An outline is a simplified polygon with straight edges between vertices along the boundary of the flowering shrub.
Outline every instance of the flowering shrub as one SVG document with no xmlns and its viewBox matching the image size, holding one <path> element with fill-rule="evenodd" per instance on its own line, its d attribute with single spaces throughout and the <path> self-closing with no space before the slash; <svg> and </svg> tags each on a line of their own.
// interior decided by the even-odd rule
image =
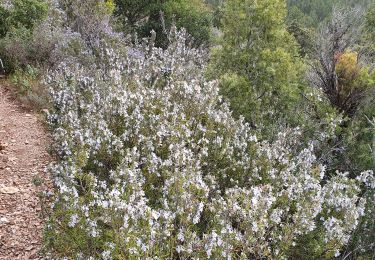
<svg viewBox="0 0 375 260">
<path fill-rule="evenodd" d="M 299 237 L 319 229 L 324 237 L 325 244 L 322 250 L 327 256 L 335 254 L 347 241 L 364 210 L 365 200 L 360 197 L 360 184 L 364 179 L 367 184 L 374 181 L 370 172 L 354 181 L 342 173 L 331 179 L 325 178 L 325 167 L 317 163 L 312 145 L 299 150 L 299 129 L 289 130 L 279 134 L 277 140 L 271 143 L 258 140 L 243 119 L 235 120 L 218 93 L 217 82 L 206 82 L 203 76 L 206 53 L 202 50 L 189 48 L 185 43 L 186 33 L 173 29 L 169 37 L 171 44 L 166 50 L 155 48 L 152 41 L 127 46 L 125 51 L 119 52 L 104 41 L 100 43 L 101 49 L 91 66 L 84 66 L 71 59 L 64 62 L 48 77 L 55 108 L 49 116 L 59 160 L 51 169 L 57 190 L 54 196 L 53 210 L 46 232 L 46 242 L 55 257 L 116 259 L 139 258 L 264 258 L 286 258 Z"/>
</svg>

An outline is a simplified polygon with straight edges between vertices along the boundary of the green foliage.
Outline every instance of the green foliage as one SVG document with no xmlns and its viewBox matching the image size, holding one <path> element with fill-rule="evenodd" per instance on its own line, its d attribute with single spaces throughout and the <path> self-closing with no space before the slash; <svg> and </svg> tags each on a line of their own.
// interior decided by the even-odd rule
<svg viewBox="0 0 375 260">
<path fill-rule="evenodd" d="M 337 12 L 333 18 L 333 22 L 326 29 L 326 33 L 316 40 L 324 47 L 315 53 L 315 59 L 320 61 L 323 69 L 318 73 L 318 78 L 328 82 L 333 78 L 332 84 L 322 84 L 325 95 L 329 100 L 330 106 L 340 112 L 343 117 L 337 124 L 335 135 L 327 140 L 325 145 L 319 149 L 322 160 L 326 165 L 330 177 L 335 176 L 338 170 L 342 172 L 350 172 L 350 178 L 357 178 L 361 171 L 375 169 L 375 135 L 373 118 L 375 117 L 375 79 L 374 64 L 371 35 L 373 30 L 372 19 L 374 15 L 369 7 L 366 18 L 357 26 L 352 27 L 356 17 L 352 14 L 359 13 L 344 10 Z M 366 212 L 357 229 L 352 235 L 350 243 L 342 254 L 342 259 L 370 259 L 373 255 L 375 243 L 373 233 L 375 225 L 373 218 L 374 214 L 374 205 L 371 201 L 366 207 Z M 363 196 L 372 201 L 373 191 L 371 187 L 362 187 Z M 365 21 L 365 30 L 359 27 Z M 307 255 L 314 255 L 314 249 Z M 346 27 L 342 34 L 339 31 Z M 356 34 L 363 31 L 364 35 Z M 360 0 L 359 4 L 367 2 Z M 303 243 L 309 245 L 308 240 Z M 328 68 L 332 69 L 330 73 Z M 357 53 L 352 50 L 357 50 Z"/>
<path fill-rule="evenodd" d="M 300 236 L 295 246 L 290 248 L 289 251 L 290 259 L 303 259 L 307 260 L 324 259 L 329 259 L 327 256 L 331 255 L 332 259 L 332 251 L 327 250 L 328 246 L 323 246 L 325 245 L 323 233 L 323 227 L 319 226 L 316 230 L 308 234 Z"/>
<path fill-rule="evenodd" d="M 284 1 L 278 0 L 255 1 L 251 0 L 242 1 L 232 0 L 224 4 L 222 24 L 222 35 L 220 39 L 220 46 L 213 50 L 211 66 L 209 73 L 214 77 L 220 76 L 221 93 L 228 99 L 236 117 L 243 115 L 251 125 L 269 133 L 276 131 L 278 122 L 282 121 L 292 125 L 300 120 L 295 113 L 296 106 L 300 98 L 301 87 L 299 81 L 304 68 L 298 56 L 298 47 L 293 37 L 286 29 L 284 21 L 286 14 L 286 7 Z"/>
<path fill-rule="evenodd" d="M 47 16 L 48 10 L 48 5 L 42 0 L 15 0 L 11 2 L 13 5 L 11 9 L 7 9 L 0 6 L 0 38 L 6 36 L 6 34 L 12 30 L 15 30 L 20 28 L 24 28 L 30 31 L 32 31 L 35 26 Z"/>
<path fill-rule="evenodd" d="M 336 56 L 337 62 L 335 66 L 335 70 L 337 78 L 337 99 L 342 100 L 344 105 L 349 99 L 348 97 L 354 93 L 358 93 L 356 98 L 358 99 L 355 103 L 357 107 L 354 114 L 348 115 L 340 125 L 342 129 L 337 142 L 341 142 L 340 146 L 344 147 L 343 152 L 336 154 L 335 160 L 333 168 L 343 171 L 347 171 L 352 172 L 354 178 L 359 172 L 371 169 L 375 169 L 374 142 L 373 144 L 374 133 L 372 123 L 368 120 L 375 116 L 374 96 L 375 86 L 375 72 L 371 70 L 366 66 L 360 64 L 358 60 L 358 53 L 348 51 L 342 54 Z"/>
<path fill-rule="evenodd" d="M 0 55 L 9 71 L 14 71 L 10 79 L 24 101 L 45 108 L 49 101 L 40 80 L 44 72 L 39 65 L 52 54 L 59 69 L 49 75 L 56 114 L 50 118 L 55 127 L 54 138 L 58 160 L 52 170 L 56 183 L 55 201 L 45 233 L 45 246 L 56 253 L 55 257 L 121 259 L 149 257 L 170 258 L 221 258 L 226 249 L 235 258 L 333 259 L 343 245 L 342 258 L 367 259 L 372 257 L 374 245 L 374 198 L 373 188 L 355 180 L 364 170 L 375 169 L 375 75 L 373 62 L 375 46 L 375 3 L 369 8 L 365 20 L 365 35 L 348 49 L 343 36 L 340 47 L 331 52 L 319 51 L 312 62 L 319 23 L 332 19 L 331 13 L 335 6 L 368 6 L 369 0 L 58 0 L 62 18 L 55 33 L 42 21 L 52 12 L 44 0 L 14 0 L 11 8 L 0 7 Z M 335 95 L 345 106 L 353 93 L 358 93 L 355 114 L 347 113 L 332 101 L 324 88 L 306 88 L 305 65 L 320 60 L 329 60 L 321 65 L 331 73 L 334 84 Z M 217 81 L 205 82 L 204 75 L 207 50 L 187 44 L 192 40 L 181 28 L 185 28 L 193 39 L 193 45 L 207 47 L 211 41 L 212 25 L 217 27 L 218 39 L 213 48 L 207 75 Z M 152 38 L 132 42 L 115 30 Z M 38 43 L 48 42 L 52 48 L 39 48 Z M 361 60 L 359 55 L 368 51 L 373 55 Z M 364 198 L 368 198 L 365 215 L 361 216 L 364 206 Z M 40 179 L 33 178 L 34 185 L 41 185 Z M 294 131 L 284 129 L 289 127 L 299 127 Z"/>
<path fill-rule="evenodd" d="M 297 20 L 307 27 L 316 27 L 319 23 L 323 21 L 328 17 L 331 12 L 334 1 L 320 0 L 308 0 L 304 1 L 298 0 L 288 0 L 289 13 L 288 20 L 292 20 L 296 19 Z"/>
<path fill-rule="evenodd" d="M 353 172 L 357 174 L 362 170 L 366 169 L 375 169 L 375 160 L 374 151 L 375 147 L 374 138 L 375 135 L 374 128 L 369 119 L 370 118 L 375 115 L 375 111 L 374 100 L 371 100 L 369 104 L 358 114 L 356 120 L 352 122 L 346 134 L 347 151 L 348 151 L 346 160 L 342 160 L 345 164 L 347 170 L 351 170 Z"/>
<path fill-rule="evenodd" d="M 375 3 L 370 6 L 369 5 L 369 9 L 366 15 L 365 24 L 365 33 L 366 31 L 365 38 L 366 42 L 370 45 L 369 47 L 372 52 L 375 52 Z"/>
<path fill-rule="evenodd" d="M 220 27 L 220 21 L 222 17 L 222 6 L 224 2 L 224 0 L 206 0 L 205 2 L 211 10 L 212 14 L 212 23 L 214 27 Z"/>
<path fill-rule="evenodd" d="M 23 27 L 30 31 L 41 21 L 47 16 L 48 6 L 46 2 L 42 0 L 15 0 L 12 2 L 14 7 L 10 10 L 10 14 L 6 22 L 8 27 L 11 28 L 11 27 L 18 28 Z"/>
<path fill-rule="evenodd" d="M 27 65 L 25 69 L 17 69 L 10 77 L 10 82 L 23 104 L 37 110 L 48 108 L 49 97 L 45 87 L 41 82 L 41 75 L 40 71 L 36 68 L 29 65 Z"/>
<path fill-rule="evenodd" d="M 331 17 L 332 10 L 334 6 L 345 7 L 353 7 L 357 5 L 364 7 L 367 7 L 373 0 L 287 0 L 288 8 L 288 22 L 296 21 L 305 27 L 310 27 L 317 28 L 321 22 L 325 21 Z"/>
<path fill-rule="evenodd" d="M 341 54 L 337 54 L 336 57 L 337 61 L 335 65 L 335 71 L 337 78 L 337 91 L 338 99 L 343 100 L 348 100 L 351 94 L 357 92 L 360 98 L 357 102 L 359 106 L 364 98 L 362 93 L 368 92 L 375 88 L 375 73 L 365 66 L 360 66 L 358 59 L 358 53 L 348 51 Z"/>
<path fill-rule="evenodd" d="M 210 37 L 211 23 L 211 15 L 208 9 L 201 0 L 185 0 L 181 1 L 170 1 L 165 4 L 165 14 L 167 18 L 166 23 L 167 28 L 172 27 L 171 21 L 175 20 L 177 28 L 185 28 L 187 31 L 193 38 L 195 45 L 198 46 L 209 42 Z"/>
<path fill-rule="evenodd" d="M 289 23 L 295 23 L 299 24 L 303 27 L 313 27 L 314 23 L 314 18 L 304 13 L 301 9 L 294 5 L 292 5 L 289 7 L 288 14 L 288 19 Z"/>
<path fill-rule="evenodd" d="M 31 91 L 31 88 L 32 82 L 37 80 L 39 74 L 37 69 L 30 66 L 27 66 L 25 71 L 17 70 L 11 77 L 11 82 L 18 87 L 20 93 L 22 94 L 26 94 Z"/>
<path fill-rule="evenodd" d="M 362 217 L 356 230 L 353 232 L 351 240 L 342 256 L 345 260 L 344 256 L 350 259 L 373 259 L 374 254 L 375 250 L 375 218 L 373 217 L 375 214 L 375 200 L 373 199 L 375 195 L 374 189 L 370 189 L 368 188 L 363 197 L 367 199 L 366 211 L 363 217 Z M 375 120 L 371 120 L 373 121 L 373 130 L 375 134 Z"/>
<path fill-rule="evenodd" d="M 21 66 L 25 67 L 32 59 L 38 59 L 37 55 L 32 54 L 30 43 L 32 40 L 33 31 L 38 24 L 44 19 L 46 18 L 48 11 L 48 4 L 41 0 L 14 0 L 11 8 L 7 9 L 0 7 L 0 57 L 3 59 L 8 72 L 14 71 L 16 69 Z"/>
<path fill-rule="evenodd" d="M 300 50 L 299 50 L 301 57 L 305 57 L 313 52 L 313 44 L 314 32 L 313 30 L 308 28 L 309 27 L 303 27 L 302 25 L 295 21 L 293 21 L 288 27 L 288 29 L 289 33 L 293 35 L 298 43 L 300 47 Z"/>
<path fill-rule="evenodd" d="M 0 6 L 0 38 L 5 36 L 8 30 L 6 22 L 8 17 L 10 16 L 9 11 L 4 8 L 5 7 Z"/>
<path fill-rule="evenodd" d="M 208 43 L 210 39 L 211 23 L 212 18 L 209 8 L 200 0 L 186 0 L 170 1 L 144 0 L 140 1 L 136 0 L 116 0 L 116 9 L 115 14 L 121 22 L 124 32 L 137 32 L 140 37 L 149 37 L 152 30 L 156 31 L 157 38 L 156 41 L 156 46 L 165 48 L 168 44 L 167 32 L 173 23 L 179 28 L 185 28 L 192 37 L 195 46 L 197 46 Z"/>
<path fill-rule="evenodd" d="M 127 32 L 131 32 L 136 29 L 139 22 L 144 19 L 149 15 L 150 11 L 154 5 L 158 6 L 159 1 L 151 0 L 115 0 L 115 4 L 116 6 L 114 14 L 119 19 L 123 26 L 123 30 Z"/>
<path fill-rule="evenodd" d="M 30 43 L 32 38 L 32 34 L 29 30 L 24 27 L 18 28 L 12 28 L 8 30 L 6 36 L 0 40 L 0 55 L 3 59 L 5 67 L 10 73 L 23 65 L 28 63 L 28 59 L 30 47 L 29 43 Z"/>
</svg>

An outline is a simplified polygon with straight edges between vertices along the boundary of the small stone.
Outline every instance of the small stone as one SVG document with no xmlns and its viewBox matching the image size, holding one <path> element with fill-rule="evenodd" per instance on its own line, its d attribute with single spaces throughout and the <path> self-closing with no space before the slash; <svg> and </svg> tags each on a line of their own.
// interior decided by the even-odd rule
<svg viewBox="0 0 375 260">
<path fill-rule="evenodd" d="M 18 188 L 14 187 L 2 187 L 4 188 L 0 188 L 0 193 L 9 194 L 14 194 L 18 192 L 19 190 Z"/>
<path fill-rule="evenodd" d="M 9 223 L 9 220 L 5 217 L 1 217 L 0 219 L 0 223 Z"/>
<path fill-rule="evenodd" d="M 28 145 L 29 143 L 28 139 L 27 141 L 26 139 L 25 144 Z"/>
<path fill-rule="evenodd" d="M 0 162 L 7 163 L 9 159 L 8 158 L 7 156 L 3 155 L 0 154 Z"/>
<path fill-rule="evenodd" d="M 19 159 L 15 157 L 9 157 L 9 161 L 12 162 L 14 162 Z"/>
<path fill-rule="evenodd" d="M 0 141 L 0 151 L 5 150 L 7 148 L 8 144 L 6 143 L 1 143 Z"/>
<path fill-rule="evenodd" d="M 24 250 L 28 251 L 32 250 L 34 247 L 35 246 L 30 246 L 28 247 Z"/>
</svg>

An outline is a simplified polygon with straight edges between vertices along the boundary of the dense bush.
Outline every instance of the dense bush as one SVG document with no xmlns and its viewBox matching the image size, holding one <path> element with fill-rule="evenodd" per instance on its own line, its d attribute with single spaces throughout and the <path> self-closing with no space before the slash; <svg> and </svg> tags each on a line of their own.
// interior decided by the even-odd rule
<svg viewBox="0 0 375 260">
<path fill-rule="evenodd" d="M 351 8 L 355 6 L 360 6 L 364 8 L 374 1 L 370 0 L 332 0 L 328 1 L 324 0 L 287 0 L 288 8 L 289 9 L 288 18 L 289 21 L 296 21 L 301 24 L 305 27 L 311 27 L 318 28 L 320 23 L 325 21 L 331 18 L 332 11 L 335 6 L 346 7 Z"/>
<path fill-rule="evenodd" d="M 191 41 L 195 46 L 206 45 L 210 42 L 210 38 L 212 21 L 212 14 L 202 0 L 169 0 L 165 1 L 151 0 L 115 0 L 116 8 L 115 15 L 122 25 L 122 30 L 128 33 L 137 33 L 140 38 L 147 37 L 151 37 L 150 33 L 153 29 L 157 33 L 156 46 L 165 48 L 169 45 L 168 32 L 173 23 L 179 28 L 185 28 L 191 36 Z"/>
<path fill-rule="evenodd" d="M 35 54 L 37 51 L 31 43 L 33 42 L 33 33 L 35 28 L 46 18 L 48 11 L 48 4 L 42 0 L 13 0 L 11 5 L 6 7 L 0 5 L 0 56 L 3 60 L 6 68 L 8 72 L 11 72 L 18 68 L 24 68 L 29 64 L 35 65 L 36 61 L 39 59 L 38 54 Z"/>
<path fill-rule="evenodd" d="M 205 67 L 206 52 L 186 46 L 186 34 L 173 28 L 170 35 L 171 43 L 166 50 L 155 48 L 153 41 L 127 46 L 125 54 L 121 54 L 104 40 L 100 41 L 101 51 L 96 53 L 91 66 L 83 66 L 75 59 L 65 60 L 49 78 L 55 110 L 49 117 L 59 160 L 51 169 L 57 190 L 54 195 L 53 211 L 46 230 L 46 243 L 53 257 L 118 259 L 135 258 L 279 258 L 294 256 L 293 248 L 302 247 L 303 237 L 315 234 L 322 240 L 314 247 L 316 254 L 322 257 L 337 255 L 341 247 L 346 244 L 363 213 L 366 201 L 360 197 L 362 185 L 374 185 L 372 172 L 364 172 L 357 180 L 340 173 L 329 179 L 325 177 L 325 167 L 317 163 L 312 144 L 306 147 L 299 142 L 301 133 L 296 129 L 280 133 L 274 142 L 259 141 L 242 118 L 235 120 L 227 106 L 219 96 L 217 82 L 206 82 L 202 74 Z"/>
<path fill-rule="evenodd" d="M 4 37 L 6 35 L 7 31 L 6 20 L 9 15 L 9 14 L 8 10 L 4 7 L 0 5 L 0 37 Z"/>
<path fill-rule="evenodd" d="M 292 35 L 287 31 L 285 23 L 286 7 L 284 0 L 267 0 L 263 1 L 245 0 L 232 0 L 224 2 L 221 33 L 219 45 L 212 49 L 210 74 L 215 78 L 220 77 L 220 92 L 229 103 L 235 117 L 244 116 L 246 121 L 250 123 L 252 127 L 262 131 L 264 137 L 271 137 L 277 133 L 282 126 L 295 126 L 303 121 L 303 113 L 296 113 L 303 92 L 303 86 L 301 82 L 304 67 L 299 57 L 297 44 Z"/>
<path fill-rule="evenodd" d="M 48 7 L 47 3 L 43 0 L 12 0 L 12 6 L 9 10 L 9 14 L 6 20 L 6 26 L 9 28 L 18 28 L 23 27 L 31 31 L 38 24 L 47 16 Z"/>
<path fill-rule="evenodd" d="M 286 26 L 286 3 L 282 0 L 247 0 L 207 1 L 211 10 L 202 1 L 62 0 L 45 2 L 41 0 L 17 0 L 0 7 L 0 58 L 5 59 L 8 70 L 14 70 L 11 80 L 26 100 L 42 104 L 52 101 L 53 107 L 48 117 L 53 136 L 56 161 L 50 168 L 55 186 L 45 234 L 46 256 L 55 259 L 65 258 L 78 259 L 188 258 L 293 259 L 331 259 L 335 257 L 371 257 L 374 246 L 374 176 L 370 170 L 374 168 L 374 73 L 368 46 L 365 60 L 360 44 L 373 40 L 373 9 L 368 12 L 364 40 L 346 36 L 339 43 L 352 48 L 320 50 L 313 43 L 314 34 L 298 22 Z M 334 104 L 321 84 L 308 89 L 303 77 L 305 70 L 304 62 L 322 69 L 328 64 L 329 79 L 333 79 L 337 98 L 348 104 L 347 97 L 359 91 L 361 99 L 352 115 Z M 306 19 L 306 23 L 314 23 L 317 1 L 311 1 L 311 18 L 308 5 L 302 6 L 291 0 L 296 21 Z M 215 43 L 207 72 L 206 66 L 210 50 L 205 48 L 210 40 L 212 9 L 215 13 L 218 39 Z M 323 30 L 323 47 L 339 46 L 328 42 L 336 36 L 331 31 Z M 330 17 L 331 4 L 322 2 L 319 17 Z M 50 88 L 51 100 L 46 99 L 44 86 L 38 82 L 43 77 Z M 343 21 L 332 17 L 339 29 L 345 29 Z M 293 34 L 303 46 L 299 49 Z"/>
</svg>

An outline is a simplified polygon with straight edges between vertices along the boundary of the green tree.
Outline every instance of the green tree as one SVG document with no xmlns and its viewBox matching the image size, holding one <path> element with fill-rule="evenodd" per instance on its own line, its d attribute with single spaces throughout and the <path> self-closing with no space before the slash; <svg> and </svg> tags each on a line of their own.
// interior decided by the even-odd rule
<svg viewBox="0 0 375 260">
<path fill-rule="evenodd" d="M 319 24 L 325 21 L 331 17 L 332 11 L 335 6 L 343 8 L 352 8 L 358 6 L 365 8 L 374 1 L 372 0 L 287 0 L 288 8 L 288 21 L 290 22 L 297 19 L 298 22 L 308 27 L 318 28 Z"/>
<path fill-rule="evenodd" d="M 122 26 L 122 30 L 126 32 L 137 32 L 140 37 L 150 37 L 152 30 L 156 31 L 156 46 L 165 48 L 168 44 L 167 32 L 173 22 L 179 28 L 185 28 L 192 37 L 195 46 L 209 43 L 212 20 L 211 11 L 202 0 L 146 0 L 115 0 L 116 6 L 115 14 Z"/>
<path fill-rule="evenodd" d="M 13 0 L 12 3 L 12 8 L 8 9 L 0 6 L 0 38 L 5 37 L 8 32 L 13 29 L 25 28 L 30 31 L 41 21 L 47 16 L 48 9 L 48 5 L 42 0 Z"/>
<path fill-rule="evenodd" d="M 289 7 L 288 11 L 288 15 L 287 19 L 289 23 L 291 23 L 295 22 L 299 23 L 304 27 L 313 27 L 313 26 L 315 22 L 312 17 L 303 12 L 302 10 L 295 5 L 293 5 Z"/>
<path fill-rule="evenodd" d="M 6 9 L 0 6 L 0 37 L 3 37 L 12 29 L 24 28 L 30 31 L 32 31 L 35 26 L 47 16 L 48 10 L 48 6 L 46 2 L 42 0 L 13 0 L 11 9 Z"/>
<path fill-rule="evenodd" d="M 116 8 L 114 13 L 120 23 L 122 27 L 121 29 L 129 33 L 138 28 L 141 22 L 149 16 L 151 10 L 156 7 L 160 7 L 164 1 L 146 0 L 115 0 Z"/>
<path fill-rule="evenodd" d="M 294 36 L 300 47 L 300 56 L 305 57 L 313 52 L 313 44 L 314 30 L 313 30 L 308 27 L 306 27 L 302 24 L 301 24 L 296 20 L 295 20 L 288 25 L 288 31 Z"/>
<path fill-rule="evenodd" d="M 3 7 L 1 5 L 0 8 L 0 38 L 4 37 L 6 34 L 8 30 L 6 22 L 8 17 L 9 17 L 9 11 Z"/>
<path fill-rule="evenodd" d="M 9 16 L 7 20 L 8 27 L 14 27 L 16 28 L 23 27 L 31 31 L 35 26 L 47 16 L 48 10 L 48 6 L 46 2 L 42 0 L 13 0 L 13 7 Z"/>
<path fill-rule="evenodd" d="M 298 56 L 298 47 L 293 36 L 287 31 L 285 23 L 286 7 L 284 0 L 267 0 L 263 1 L 247 0 L 230 0 L 225 3 L 223 8 L 222 31 L 218 46 L 212 51 L 212 60 L 209 72 L 212 76 L 220 77 L 221 92 L 228 100 L 235 116 L 243 115 L 252 126 L 261 130 L 268 135 L 276 133 L 279 124 L 293 124 L 301 119 L 296 110 L 301 91 L 300 78 L 303 66 Z"/>
<path fill-rule="evenodd" d="M 39 55 L 32 55 L 30 48 L 30 43 L 32 39 L 34 29 L 47 17 L 48 11 L 48 4 L 42 0 L 14 0 L 11 7 L 8 8 L 0 7 L 0 56 L 4 61 L 7 71 L 11 71 L 22 65 L 27 65 L 32 59 L 37 60 Z"/>
</svg>

